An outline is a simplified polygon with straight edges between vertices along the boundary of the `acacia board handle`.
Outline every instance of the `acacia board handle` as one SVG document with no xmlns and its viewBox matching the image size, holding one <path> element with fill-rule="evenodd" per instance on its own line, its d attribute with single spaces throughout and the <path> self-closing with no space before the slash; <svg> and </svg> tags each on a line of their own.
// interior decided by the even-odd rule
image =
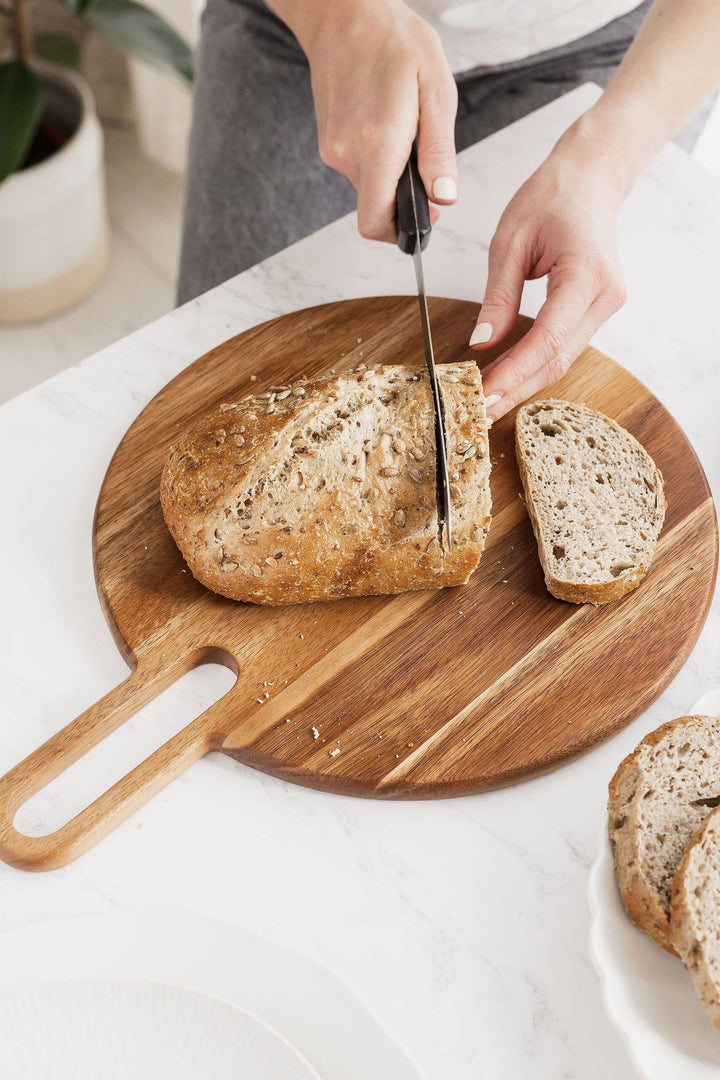
<svg viewBox="0 0 720 1080">
<path fill-rule="evenodd" d="M 194 762 L 219 745 L 222 736 L 218 733 L 226 694 L 55 832 L 40 836 L 29 836 L 18 831 L 12 824 L 16 813 L 23 804 L 187 671 L 206 661 L 214 650 L 197 650 L 166 666 L 164 660 L 151 656 L 140 658 L 127 678 L 0 778 L 0 859 L 17 868 L 36 871 L 55 869 L 68 863 L 90 848 Z"/>
</svg>

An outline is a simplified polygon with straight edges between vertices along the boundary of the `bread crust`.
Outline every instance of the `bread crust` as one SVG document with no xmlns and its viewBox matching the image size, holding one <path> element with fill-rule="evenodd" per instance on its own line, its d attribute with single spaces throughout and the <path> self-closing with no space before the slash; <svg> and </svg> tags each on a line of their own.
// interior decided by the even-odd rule
<svg viewBox="0 0 720 1080">
<path fill-rule="evenodd" d="M 627 755 L 619 765 L 609 785 L 608 812 L 608 833 L 613 855 L 615 874 L 625 908 L 633 922 L 652 937 L 664 949 L 674 954 L 675 950 L 670 937 L 668 916 L 642 870 L 639 846 L 639 826 L 633 813 L 646 781 L 646 775 L 640 764 L 641 748 L 656 741 L 679 721 L 673 721 L 645 737 L 634 751 Z"/>
<path fill-rule="evenodd" d="M 538 553 L 548 590 L 557 599 L 573 603 L 587 603 L 598 605 L 614 602 L 635 589 L 640 583 L 649 570 L 651 559 L 644 560 L 630 572 L 606 582 L 580 582 L 562 579 L 554 573 L 549 558 L 538 513 L 532 496 L 533 482 L 523 444 L 523 426 L 530 407 L 560 407 L 571 404 L 576 409 L 595 414 L 626 436 L 633 438 L 613 420 L 585 406 L 554 399 L 548 399 L 543 401 L 536 401 L 520 409 L 517 416 L 515 434 L 516 456 L 527 509 L 538 545 Z M 652 459 L 637 441 L 633 440 L 642 451 L 644 457 L 656 476 L 657 489 L 662 501 L 658 508 L 661 527 L 666 507 L 663 478 Z"/>
<path fill-rule="evenodd" d="M 676 953 L 680 956 L 692 976 L 696 991 L 713 1025 L 720 1032 L 720 986 L 713 973 L 710 957 L 710 943 L 717 940 L 717 928 L 697 926 L 691 901 L 696 875 L 703 858 L 718 850 L 720 843 L 720 812 L 716 808 L 708 816 L 687 847 L 674 876 L 670 909 L 670 937 Z"/>
<path fill-rule="evenodd" d="M 664 906 L 644 872 L 640 844 L 642 828 L 638 820 L 638 810 L 644 795 L 651 787 L 651 776 L 642 762 L 643 748 L 653 748 L 682 726 L 708 723 L 706 716 L 684 716 L 665 723 L 644 737 L 632 753 L 626 756 L 619 765 L 609 785 L 608 812 L 608 828 L 616 877 L 625 908 L 632 921 L 651 936 L 666 951 L 677 955 L 675 936 L 671 930 L 670 911 Z"/>
<path fill-rule="evenodd" d="M 440 550 L 435 496 L 434 412 L 426 367 L 387 366 L 299 381 L 266 396 L 250 395 L 240 403 L 223 404 L 188 431 L 171 450 L 161 480 L 161 505 L 166 522 L 194 576 L 212 590 L 234 599 L 264 604 L 286 604 L 465 584 L 480 560 L 490 522 L 489 456 L 482 379 L 474 361 L 439 366 L 449 447 L 454 541 L 451 553 Z M 313 426 L 322 427 L 323 439 L 358 439 L 354 416 L 370 446 L 356 472 L 336 482 L 331 466 L 327 477 L 317 477 L 318 445 L 299 437 Z M 263 491 L 267 498 L 271 489 L 278 491 L 277 501 L 260 525 L 248 517 Z M 288 468 L 314 488 L 312 493 L 298 486 L 288 494 Z M 406 436 L 393 438 L 376 428 L 388 424 Z M 425 454 L 418 462 L 412 451 Z"/>
</svg>

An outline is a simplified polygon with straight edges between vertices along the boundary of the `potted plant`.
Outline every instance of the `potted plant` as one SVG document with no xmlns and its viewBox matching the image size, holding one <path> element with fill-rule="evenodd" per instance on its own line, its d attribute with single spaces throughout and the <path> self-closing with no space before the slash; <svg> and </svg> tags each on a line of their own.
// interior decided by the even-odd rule
<svg viewBox="0 0 720 1080">
<path fill-rule="evenodd" d="M 168 77 L 166 72 L 136 56 L 131 58 L 128 67 L 135 119 L 140 145 L 146 158 L 179 175 L 186 171 L 188 147 L 192 113 L 192 90 L 178 78 Z M 154 11 L 173 25 L 176 30 L 192 44 L 198 40 L 201 12 L 205 0 L 144 0 Z"/>
<path fill-rule="evenodd" d="M 89 86 L 76 69 L 78 42 L 66 35 L 33 33 L 29 0 L 11 0 L 10 8 L 0 7 L 0 40 L 5 39 L 0 69 L 0 324 L 51 315 L 73 304 L 93 288 L 104 272 L 107 260 L 108 233 L 105 203 L 102 132 Z M 174 70 L 187 84 L 193 80 L 193 55 L 187 43 L 159 16 L 134 0 L 57 0 L 87 26 L 98 31 L 126 53 Z"/>
</svg>

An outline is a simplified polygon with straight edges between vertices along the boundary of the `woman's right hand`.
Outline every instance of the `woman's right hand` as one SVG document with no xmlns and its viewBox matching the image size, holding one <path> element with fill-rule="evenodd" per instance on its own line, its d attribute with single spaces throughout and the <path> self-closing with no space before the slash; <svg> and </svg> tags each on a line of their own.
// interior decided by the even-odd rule
<svg viewBox="0 0 720 1080">
<path fill-rule="evenodd" d="M 396 235 L 394 221 L 396 188 L 417 133 L 419 171 L 432 204 L 452 204 L 458 196 L 454 136 L 457 90 L 437 33 L 400 0 L 270 0 L 272 6 L 292 29 L 309 60 L 318 129 L 320 157 L 328 165 L 347 176 L 358 192 L 358 229 L 365 238 L 394 242 Z"/>
</svg>

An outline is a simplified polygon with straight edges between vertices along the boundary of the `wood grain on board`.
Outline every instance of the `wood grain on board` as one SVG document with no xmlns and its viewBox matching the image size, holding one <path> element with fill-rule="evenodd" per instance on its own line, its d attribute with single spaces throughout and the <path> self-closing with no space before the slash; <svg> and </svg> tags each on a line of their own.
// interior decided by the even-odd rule
<svg viewBox="0 0 720 1080">
<path fill-rule="evenodd" d="M 491 432 L 493 523 L 481 565 L 466 587 L 281 608 L 246 605 L 214 595 L 192 579 L 162 520 L 157 490 L 169 446 L 195 419 L 219 403 L 304 375 L 365 364 L 416 362 L 423 357 L 417 301 L 407 297 L 380 297 L 329 304 L 272 320 L 222 344 L 182 372 L 151 401 L 128 431 L 110 464 L 97 504 L 94 551 L 99 594 L 117 643 L 133 669 L 128 679 L 0 780 L 0 857 L 29 869 L 48 869 L 74 859 L 201 755 L 216 749 L 275 776 L 332 792 L 383 798 L 432 798 L 482 791 L 545 772 L 597 745 L 645 709 L 680 669 L 697 638 L 709 608 L 717 566 L 717 523 L 706 478 L 681 428 L 647 389 L 617 363 L 588 347 L 552 393 L 600 409 L 629 429 L 644 445 L 665 475 L 668 512 L 651 571 L 638 589 L 620 601 L 600 608 L 570 605 L 547 594 L 522 499 L 513 446 L 513 414 L 496 423 Z M 12 816 L 24 801 L 187 670 L 209 660 L 221 660 L 237 673 L 236 683 L 224 697 L 56 833 L 45 837 L 24 837 L 12 828 Z M 430 299 L 435 352 L 440 363 L 466 359 L 477 306 L 463 301 Z M 520 337 L 530 322 L 520 318 L 510 340 Z"/>
</svg>

